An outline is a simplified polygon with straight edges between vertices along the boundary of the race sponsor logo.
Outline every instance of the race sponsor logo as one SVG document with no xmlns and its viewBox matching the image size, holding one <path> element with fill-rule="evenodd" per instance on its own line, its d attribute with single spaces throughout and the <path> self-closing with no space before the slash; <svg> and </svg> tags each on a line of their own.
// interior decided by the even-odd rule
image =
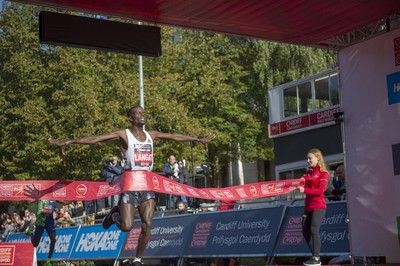
<svg viewBox="0 0 400 266">
<path fill-rule="evenodd" d="M 160 184 L 158 178 L 156 176 L 152 176 L 152 182 L 154 189 L 155 189 L 159 190 L 160 188 Z"/>
<path fill-rule="evenodd" d="M 188 187 L 187 188 L 188 192 L 192 195 L 189 196 L 199 197 L 201 196 L 195 191 L 195 189 Z"/>
<path fill-rule="evenodd" d="M 263 194 L 270 194 L 279 193 L 283 192 L 285 184 L 286 183 L 275 183 L 271 184 L 262 184 L 261 186 L 261 190 Z"/>
<path fill-rule="evenodd" d="M 81 197 L 86 195 L 88 190 L 87 186 L 83 184 L 79 184 L 76 188 L 76 192 L 77 196 L 81 196 Z"/>
<path fill-rule="evenodd" d="M 195 230 L 192 236 L 192 239 L 190 243 L 190 247 L 193 248 L 203 248 L 207 247 L 208 238 L 209 238 L 212 227 L 213 222 L 209 221 L 204 221 L 206 222 L 200 222 L 196 223 Z"/>
<path fill-rule="evenodd" d="M 100 185 L 99 188 L 97 195 L 98 196 L 104 196 L 113 191 L 114 191 L 114 187 L 111 187 L 107 185 Z"/>
<path fill-rule="evenodd" d="M 236 191 L 241 198 L 247 198 L 248 196 L 244 188 L 236 188 Z"/>
<path fill-rule="evenodd" d="M 29 191 L 29 196 L 32 197 L 37 197 L 40 195 L 41 185 L 42 184 L 34 184 L 30 185 L 22 184 L 21 185 L 13 184 L 12 187 L 12 196 L 17 197 L 25 197 L 26 192 Z M 25 188 L 29 187 L 28 190 Z M 32 189 L 33 188 L 35 189 Z"/>
<path fill-rule="evenodd" d="M 75 248 L 75 252 L 90 252 L 107 251 L 118 250 L 119 246 L 118 245 L 120 240 L 119 239 L 121 232 L 120 230 L 108 230 L 110 231 L 91 232 L 87 233 L 83 233 L 77 243 Z"/>
<path fill-rule="evenodd" d="M 133 228 L 129 233 L 128 237 L 127 238 L 126 243 L 124 247 L 124 250 L 136 250 L 136 249 L 138 245 L 138 239 L 140 235 L 141 231 L 141 228 Z"/>
<path fill-rule="evenodd" d="M 205 191 L 200 189 L 199 192 L 202 196 L 206 198 L 210 198 L 210 195 Z"/>
<path fill-rule="evenodd" d="M 67 193 L 66 192 L 66 184 L 55 184 L 53 187 L 53 195 L 56 197 L 66 197 Z"/>
<path fill-rule="evenodd" d="M 14 245 L 1 245 L 0 248 L 0 265 L 14 265 L 15 253 L 16 246 Z"/>
<path fill-rule="evenodd" d="M 234 198 L 234 195 L 228 190 L 210 190 L 210 193 L 216 198 L 222 199 L 229 198 Z"/>
<path fill-rule="evenodd" d="M 250 191 L 250 195 L 251 194 L 254 196 L 258 195 L 258 194 L 257 190 L 255 186 L 250 186 L 249 191 Z"/>
</svg>

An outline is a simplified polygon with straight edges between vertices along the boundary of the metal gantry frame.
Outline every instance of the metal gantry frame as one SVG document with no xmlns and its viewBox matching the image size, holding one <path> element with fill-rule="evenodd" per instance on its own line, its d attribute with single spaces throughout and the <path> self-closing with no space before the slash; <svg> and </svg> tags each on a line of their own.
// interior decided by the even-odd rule
<svg viewBox="0 0 400 266">
<path fill-rule="evenodd" d="M 316 47 L 330 49 L 335 50 L 339 50 L 351 45 L 364 41 L 371 38 L 385 33 L 400 28 L 400 12 L 390 16 L 385 19 L 379 20 L 378 22 L 372 23 L 351 31 L 337 36 L 333 38 L 326 40 L 315 45 Z"/>
</svg>

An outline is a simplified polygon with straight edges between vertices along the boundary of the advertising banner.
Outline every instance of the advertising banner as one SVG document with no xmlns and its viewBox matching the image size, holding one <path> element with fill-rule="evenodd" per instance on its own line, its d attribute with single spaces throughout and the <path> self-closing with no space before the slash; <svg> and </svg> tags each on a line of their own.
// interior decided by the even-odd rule
<svg viewBox="0 0 400 266">
<path fill-rule="evenodd" d="M 103 229 L 102 225 L 86 226 L 81 227 L 76 236 L 76 240 L 72 250 L 71 257 L 77 260 L 84 259 L 113 259 L 117 258 L 127 233 L 120 231 L 114 223 L 109 229 L 105 230 Z"/>
<path fill-rule="evenodd" d="M 79 230 L 79 227 L 73 227 L 69 228 L 62 228 L 56 230 L 56 242 L 54 252 L 51 259 L 58 260 L 64 260 L 68 259 L 73 247 L 77 234 Z M 48 256 L 50 245 L 50 238 L 45 230 L 44 233 L 39 244 L 37 248 L 37 260 L 46 260 Z"/>
<path fill-rule="evenodd" d="M 285 135 L 288 133 L 293 133 L 305 130 L 305 129 L 310 130 L 316 127 L 322 125 L 327 126 L 333 124 L 335 119 L 334 114 L 342 111 L 342 108 L 338 106 L 333 107 L 321 110 L 314 113 L 304 115 L 293 118 L 279 122 L 271 124 L 269 124 L 269 134 L 270 138 L 274 138 L 281 135 Z"/>
<path fill-rule="evenodd" d="M 144 257 L 153 257 L 151 258 L 160 257 L 183 257 L 185 246 L 190 238 L 193 227 L 192 228 L 193 223 L 196 219 L 196 215 L 181 215 L 162 218 L 154 218 L 152 225 L 151 236 L 144 253 Z M 140 221 L 135 221 L 135 226 L 126 237 L 124 244 L 121 251 L 120 258 L 131 258 L 136 254 L 137 242 L 141 229 L 141 225 Z"/>
<path fill-rule="evenodd" d="M 31 243 L 31 236 L 27 235 L 24 233 L 13 233 L 8 235 L 5 242 L 18 243 Z"/>
<path fill-rule="evenodd" d="M 320 229 L 321 247 L 321 255 L 340 255 L 350 253 L 348 224 L 346 203 L 339 202 L 328 204 L 328 207 Z M 274 252 L 274 256 L 286 256 L 290 255 L 297 256 L 306 256 L 310 255 L 310 250 L 302 234 L 302 217 L 304 210 L 304 206 L 288 207 L 278 238 Z"/>
<path fill-rule="evenodd" d="M 184 256 L 233 256 L 237 257 L 246 256 L 271 256 L 277 235 L 280 223 L 283 213 L 283 206 L 274 208 L 265 208 L 253 210 L 224 211 L 202 215 L 198 215 L 192 226 L 190 238 L 186 242 L 186 246 L 184 252 Z"/>
<path fill-rule="evenodd" d="M 10 243 L 0 242 L 0 266 L 7 265 L 13 265 L 17 266 L 24 265 L 28 266 L 29 265 L 33 265 L 34 249 L 31 243 Z"/>
</svg>

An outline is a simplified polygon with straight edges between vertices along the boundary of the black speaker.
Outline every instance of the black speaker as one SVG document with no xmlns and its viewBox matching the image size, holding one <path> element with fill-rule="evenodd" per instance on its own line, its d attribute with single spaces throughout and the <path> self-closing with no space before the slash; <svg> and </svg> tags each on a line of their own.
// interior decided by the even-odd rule
<svg viewBox="0 0 400 266">
<path fill-rule="evenodd" d="M 40 27 L 39 34 L 41 43 L 76 47 L 116 52 L 135 54 L 147 56 L 157 57 L 161 55 L 161 36 L 160 27 L 139 25 L 99 19 L 42 11 L 39 15 L 39 23 Z"/>
</svg>

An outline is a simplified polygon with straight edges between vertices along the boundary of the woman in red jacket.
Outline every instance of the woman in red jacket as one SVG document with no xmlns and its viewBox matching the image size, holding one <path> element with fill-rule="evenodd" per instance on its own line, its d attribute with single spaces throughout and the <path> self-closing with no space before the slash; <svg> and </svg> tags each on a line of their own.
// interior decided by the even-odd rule
<svg viewBox="0 0 400 266">
<path fill-rule="evenodd" d="M 298 187 L 297 190 L 306 194 L 304 212 L 302 222 L 302 232 L 304 237 L 307 242 L 312 254 L 310 259 L 302 264 L 306 266 L 317 266 L 321 265 L 321 261 L 319 255 L 321 247 L 321 242 L 319 234 L 320 227 L 326 211 L 326 204 L 324 196 L 324 192 L 327 186 L 329 178 L 329 174 L 321 151 L 317 149 L 310 149 L 307 155 L 307 159 L 310 169 L 306 174 L 301 177 L 304 179 L 304 187 Z"/>
</svg>

